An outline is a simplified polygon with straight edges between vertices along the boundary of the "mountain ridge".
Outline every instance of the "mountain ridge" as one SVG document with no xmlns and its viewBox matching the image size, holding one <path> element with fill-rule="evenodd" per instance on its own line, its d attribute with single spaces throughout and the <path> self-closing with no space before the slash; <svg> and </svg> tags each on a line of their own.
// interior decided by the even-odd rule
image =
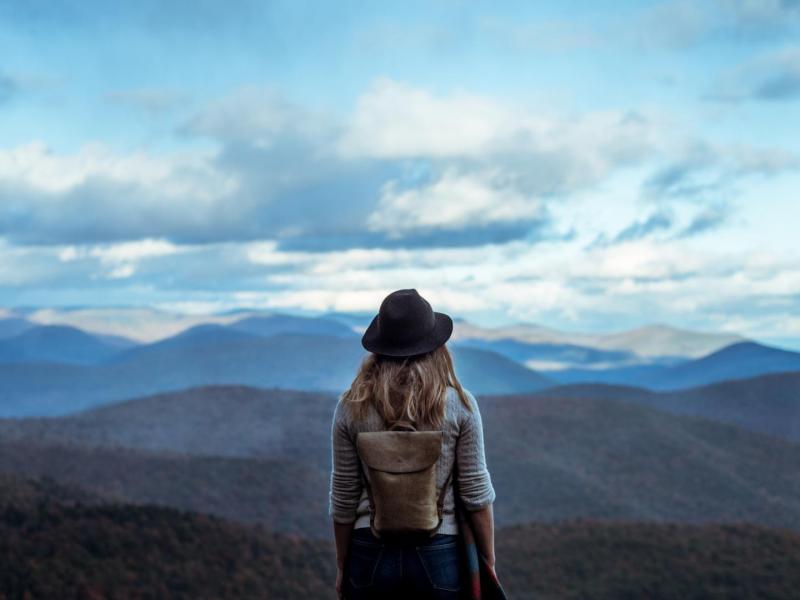
<svg viewBox="0 0 800 600">
<path fill-rule="evenodd" d="M 800 529 L 800 485 L 795 470 L 800 461 L 800 444 L 693 416 L 681 416 L 623 401 L 531 395 L 479 396 L 488 464 L 499 499 L 494 512 L 499 525 L 581 516 L 699 522 L 717 519 L 744 519 L 768 525 Z M 298 527 L 308 527 L 325 513 L 330 471 L 330 426 L 336 395 L 216 386 L 154 396 L 68 417 L 0 421 L 0 472 L 55 477 L 80 486 L 101 483 L 109 490 L 128 490 L 124 498 L 152 501 L 155 496 L 194 510 L 223 511 L 225 516 L 251 514 L 270 525 L 277 514 L 290 515 Z M 303 472 L 304 488 L 290 487 L 282 474 Z M 294 504 L 285 507 L 281 498 L 291 498 Z M 264 512 L 271 502 L 277 513 Z M 277 494 L 268 502 L 264 494 Z"/>
<path fill-rule="evenodd" d="M 64 414 L 92 406 L 142 395 L 207 384 L 235 384 L 339 392 L 349 387 L 366 353 L 355 337 L 320 336 L 309 334 L 279 334 L 263 337 L 243 332 L 212 327 L 202 329 L 201 335 L 211 337 L 199 342 L 178 337 L 132 348 L 102 363 L 91 365 L 16 363 L 0 364 L 0 379 L 6 383 L 0 394 L 0 416 L 27 416 Z M 478 348 L 452 348 L 457 375 L 477 393 L 523 391 L 532 391 L 552 385 L 553 381 L 502 356 Z M 224 340 L 218 338 L 218 332 L 223 332 Z"/>
<path fill-rule="evenodd" d="M 679 390 L 656 391 L 641 387 L 586 383 L 554 386 L 536 393 L 544 395 L 596 398 L 613 398 L 645 405 L 678 414 L 695 415 L 800 442 L 800 370 L 732 379 Z"/>
</svg>

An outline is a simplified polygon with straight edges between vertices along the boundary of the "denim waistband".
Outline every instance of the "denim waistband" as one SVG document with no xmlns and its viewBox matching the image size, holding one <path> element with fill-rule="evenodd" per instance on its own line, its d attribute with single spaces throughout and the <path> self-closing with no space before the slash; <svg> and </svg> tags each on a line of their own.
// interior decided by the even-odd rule
<svg viewBox="0 0 800 600">
<path fill-rule="evenodd" d="M 385 535 L 377 539 L 368 526 L 363 528 L 357 528 L 352 530 L 352 538 L 360 541 L 383 545 L 394 545 L 399 546 L 414 545 L 418 546 L 423 545 L 443 545 L 451 543 L 458 539 L 458 535 L 438 533 L 431 535 L 426 534 L 391 537 Z"/>
</svg>

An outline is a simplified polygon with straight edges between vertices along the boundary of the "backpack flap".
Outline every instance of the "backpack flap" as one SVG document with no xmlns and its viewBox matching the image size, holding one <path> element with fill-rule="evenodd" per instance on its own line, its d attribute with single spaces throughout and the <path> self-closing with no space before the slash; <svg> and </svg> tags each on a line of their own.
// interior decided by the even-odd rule
<svg viewBox="0 0 800 600">
<path fill-rule="evenodd" d="M 426 469 L 436 462 L 441 452 L 443 437 L 443 431 L 418 431 L 414 432 L 398 431 L 383 431 L 379 432 L 360 432 L 357 437 L 357 450 L 363 461 L 370 469 L 390 473 L 409 473 Z"/>
</svg>

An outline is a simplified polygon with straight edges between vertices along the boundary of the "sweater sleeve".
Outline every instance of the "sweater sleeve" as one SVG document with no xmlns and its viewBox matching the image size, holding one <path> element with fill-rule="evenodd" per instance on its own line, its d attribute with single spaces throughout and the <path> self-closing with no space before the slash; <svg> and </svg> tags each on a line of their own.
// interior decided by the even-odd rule
<svg viewBox="0 0 800 600">
<path fill-rule="evenodd" d="M 337 523 L 353 523 L 356 519 L 356 512 L 363 486 L 358 462 L 359 458 L 347 427 L 346 413 L 340 396 L 334 411 L 331 433 L 332 465 L 329 494 L 329 508 L 328 513 Z"/>
<path fill-rule="evenodd" d="M 494 502 L 496 496 L 486 462 L 484 449 L 482 420 L 477 402 L 471 392 L 464 390 L 469 399 L 472 411 L 467 411 L 462 404 L 460 427 L 460 433 L 456 447 L 457 472 L 459 497 L 467 510 L 476 511 L 486 507 Z"/>
</svg>

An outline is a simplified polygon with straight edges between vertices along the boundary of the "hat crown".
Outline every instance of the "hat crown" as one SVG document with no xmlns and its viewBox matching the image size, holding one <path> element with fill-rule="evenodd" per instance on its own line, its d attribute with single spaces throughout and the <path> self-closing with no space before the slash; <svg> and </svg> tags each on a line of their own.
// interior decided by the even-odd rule
<svg viewBox="0 0 800 600">
<path fill-rule="evenodd" d="M 445 344 L 452 332 L 453 323 L 451 317 L 444 313 L 433 311 L 430 304 L 413 288 L 397 290 L 385 297 L 380 306 L 379 313 L 375 315 L 362 336 L 362 345 L 366 350 L 378 354 L 392 356 L 412 356 L 429 352 Z"/>
<path fill-rule="evenodd" d="M 398 290 L 388 295 L 381 304 L 378 317 L 378 327 L 383 337 L 399 343 L 403 343 L 414 340 L 432 331 L 436 325 L 436 318 L 431 306 L 425 299 L 420 296 L 415 288 Z"/>
</svg>

